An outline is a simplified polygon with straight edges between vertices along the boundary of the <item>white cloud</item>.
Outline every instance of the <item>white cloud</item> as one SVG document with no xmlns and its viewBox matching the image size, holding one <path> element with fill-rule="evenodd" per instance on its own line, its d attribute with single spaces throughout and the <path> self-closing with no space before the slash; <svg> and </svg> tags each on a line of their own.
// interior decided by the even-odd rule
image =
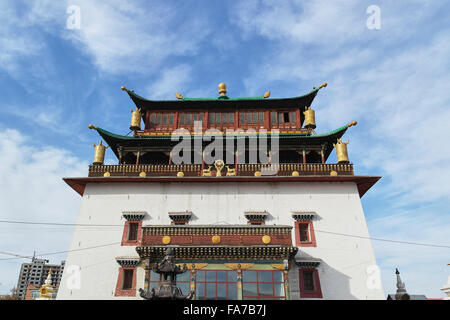
<svg viewBox="0 0 450 320">
<path fill-rule="evenodd" d="M 43 222 L 61 222 L 74 223 L 80 202 L 80 197 L 61 179 L 66 176 L 81 176 L 86 174 L 87 163 L 78 159 L 68 151 L 50 146 L 35 146 L 33 138 L 25 136 L 13 129 L 2 129 L 0 133 L 0 220 L 30 221 Z M 32 255 L 34 249 L 38 253 L 44 253 L 68 250 L 72 234 L 72 228 L 29 225 L 20 225 L 0 223 L 0 251 L 12 252 L 28 256 Z M 1 281 L 0 292 L 7 293 L 16 284 L 21 263 L 27 260 L 0 260 L 0 283 Z M 48 257 L 57 264 L 64 255 Z M 8 256 L 0 255 L 0 259 L 11 258 Z"/>
<path fill-rule="evenodd" d="M 160 76 L 151 83 L 146 91 L 148 96 L 152 99 L 156 99 L 171 100 L 175 99 L 175 93 L 179 92 L 183 95 L 189 88 L 190 83 L 192 68 L 188 65 L 183 64 L 168 68 L 161 71 Z"/>
<path fill-rule="evenodd" d="M 143 9 L 146 2 L 142 1 L 132 4 L 126 4 L 122 1 L 95 2 L 78 0 L 70 4 L 80 5 L 81 13 L 81 30 L 67 30 L 63 35 L 72 40 L 91 56 L 101 71 L 113 73 L 126 72 L 133 72 L 153 74 L 156 68 L 167 58 L 173 56 L 191 55 L 195 53 L 200 42 L 209 32 L 205 19 L 199 16 L 195 19 L 187 19 L 173 6 L 167 3 L 153 3 L 149 9 Z"/>
</svg>

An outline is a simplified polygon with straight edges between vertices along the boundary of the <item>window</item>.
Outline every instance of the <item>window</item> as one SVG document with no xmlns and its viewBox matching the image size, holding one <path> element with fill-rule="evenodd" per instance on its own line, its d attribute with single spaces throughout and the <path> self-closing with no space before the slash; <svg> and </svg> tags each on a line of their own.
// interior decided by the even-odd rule
<svg viewBox="0 0 450 320">
<path fill-rule="evenodd" d="M 322 298 L 322 295 L 320 283 L 317 269 L 300 269 L 299 279 L 300 285 L 300 298 Z"/>
<path fill-rule="evenodd" d="M 215 125 L 221 125 L 223 126 L 230 125 L 234 124 L 234 113 L 230 112 L 224 113 L 218 113 L 210 112 L 209 115 L 209 124 L 214 126 Z"/>
<path fill-rule="evenodd" d="M 296 121 L 295 112 L 271 112 L 271 120 L 272 124 L 278 125 L 292 123 L 290 124 L 295 124 Z"/>
<path fill-rule="evenodd" d="M 173 125 L 174 114 L 172 113 L 151 113 L 150 116 L 150 125 L 151 127 L 160 126 L 164 126 Z"/>
<path fill-rule="evenodd" d="M 142 221 L 137 221 L 133 220 L 129 221 L 127 220 L 125 223 L 122 237 L 122 241 L 121 245 L 124 246 L 135 246 L 140 244 L 142 236 Z"/>
<path fill-rule="evenodd" d="M 123 279 L 122 290 L 131 290 L 133 285 L 133 280 L 134 270 L 132 269 L 124 269 L 123 272 Z"/>
<path fill-rule="evenodd" d="M 137 236 L 139 224 L 136 222 L 131 222 L 133 223 L 129 223 L 129 227 L 128 240 L 131 241 L 135 241 L 137 240 Z"/>
<path fill-rule="evenodd" d="M 316 245 L 316 241 L 314 232 L 313 223 L 312 221 L 296 221 L 295 224 L 295 232 L 296 244 L 297 246 L 310 247 L 315 247 Z"/>
<path fill-rule="evenodd" d="M 220 270 L 198 270 L 196 277 L 196 299 L 203 300 L 233 300 L 237 299 L 237 282 L 236 271 Z"/>
<path fill-rule="evenodd" d="M 243 299 L 285 299 L 284 282 L 283 271 L 247 271 L 243 271 Z"/>
<path fill-rule="evenodd" d="M 300 242 L 309 242 L 309 234 L 308 230 L 309 228 L 308 224 L 302 223 L 303 224 L 299 224 L 299 232 Z"/>
<path fill-rule="evenodd" d="M 315 291 L 314 279 L 314 275 L 313 271 L 305 271 L 302 273 L 303 277 L 303 287 L 305 291 Z"/>
</svg>

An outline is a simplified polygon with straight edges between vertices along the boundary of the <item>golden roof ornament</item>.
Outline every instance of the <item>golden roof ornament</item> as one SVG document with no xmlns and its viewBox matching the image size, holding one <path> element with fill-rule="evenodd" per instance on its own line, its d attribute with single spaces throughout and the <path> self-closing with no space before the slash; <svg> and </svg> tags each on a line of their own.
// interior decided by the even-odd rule
<svg viewBox="0 0 450 320">
<path fill-rule="evenodd" d="M 226 84 L 222 82 L 222 84 L 221 82 L 218 86 L 219 90 L 219 95 L 224 96 L 225 96 L 227 92 L 226 88 L 227 88 Z"/>
<path fill-rule="evenodd" d="M 357 121 L 353 121 L 347 124 L 348 127 L 355 126 L 357 125 Z"/>
<path fill-rule="evenodd" d="M 130 130 L 136 131 L 137 130 L 141 130 L 141 114 L 140 109 L 136 109 L 136 111 L 135 111 L 131 109 L 132 117 L 131 116 Z"/>
<path fill-rule="evenodd" d="M 327 86 L 327 83 L 326 82 L 322 83 L 321 85 L 319 85 L 318 89 L 319 89 L 323 88 Z"/>
<path fill-rule="evenodd" d="M 214 166 L 215 167 L 217 171 L 216 172 L 216 177 L 220 177 L 222 176 L 221 171 L 225 165 L 224 161 L 220 159 L 216 160 L 215 159 Z"/>
<path fill-rule="evenodd" d="M 338 139 L 336 144 L 334 144 L 332 145 L 336 148 L 337 160 L 338 163 L 349 163 L 348 153 L 347 148 L 347 144 L 349 143 L 349 139 L 347 142 L 343 142 L 342 139 Z"/>
<path fill-rule="evenodd" d="M 271 92 L 270 91 L 269 89 L 266 93 L 265 91 L 264 98 L 266 98 L 270 97 Z"/>
<path fill-rule="evenodd" d="M 50 300 L 54 291 L 53 287 L 52 286 L 52 278 L 51 276 L 52 270 L 50 269 L 47 277 L 44 283 L 39 290 L 40 294 L 40 296 L 39 300 Z"/>
<path fill-rule="evenodd" d="M 315 112 L 311 107 L 307 107 L 305 111 L 303 113 L 305 117 L 304 126 L 305 128 L 309 128 L 314 129 L 316 128 L 315 116 Z"/>
<path fill-rule="evenodd" d="M 101 140 L 99 145 L 92 144 L 95 148 L 94 156 L 94 160 L 93 165 L 102 165 L 104 161 L 105 154 L 105 150 L 109 147 L 107 146 L 102 145 L 102 141 Z"/>
<path fill-rule="evenodd" d="M 183 97 L 180 93 L 176 92 L 176 94 L 175 94 L 177 99 L 183 99 Z"/>
</svg>

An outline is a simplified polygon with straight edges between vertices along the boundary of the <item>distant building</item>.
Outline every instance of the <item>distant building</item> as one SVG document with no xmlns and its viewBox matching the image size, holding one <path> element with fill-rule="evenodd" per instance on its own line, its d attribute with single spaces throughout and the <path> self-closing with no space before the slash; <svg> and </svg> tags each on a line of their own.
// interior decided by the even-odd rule
<svg viewBox="0 0 450 320">
<path fill-rule="evenodd" d="M 38 290 L 44 283 L 51 268 L 53 275 L 52 284 L 55 288 L 59 287 L 65 264 L 65 261 L 61 261 L 61 265 L 50 264 L 46 264 L 49 260 L 33 258 L 32 263 L 23 263 L 20 272 L 17 287 L 17 293 L 18 299 L 22 300 L 26 299 L 27 295 L 32 296 L 33 289 Z M 26 292 L 30 289 L 29 293 Z"/>
<path fill-rule="evenodd" d="M 397 268 L 396 270 L 397 282 L 396 287 L 397 285 L 397 290 L 396 294 L 389 294 L 387 298 L 387 300 L 427 300 L 426 296 L 424 295 L 412 295 L 408 294 L 406 290 L 405 283 L 401 281 L 400 274 L 400 273 Z"/>
</svg>

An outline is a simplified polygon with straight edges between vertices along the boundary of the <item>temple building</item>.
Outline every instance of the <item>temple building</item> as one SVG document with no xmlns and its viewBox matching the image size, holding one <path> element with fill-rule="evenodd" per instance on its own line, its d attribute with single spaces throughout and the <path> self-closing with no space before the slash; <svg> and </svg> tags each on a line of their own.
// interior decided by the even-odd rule
<svg viewBox="0 0 450 320">
<path fill-rule="evenodd" d="M 158 286 L 160 277 L 154 271 L 154 265 L 163 258 L 168 247 L 176 264 L 189 270 L 177 276 L 176 283 L 184 295 L 193 294 L 193 299 L 385 299 L 381 286 L 368 286 L 369 271 L 376 263 L 360 199 L 381 177 L 355 175 L 342 137 L 357 121 L 351 121 L 327 133 L 317 133 L 313 100 L 326 83 L 301 96 L 286 98 L 270 98 L 270 91 L 258 97 L 229 97 L 225 83 L 220 83 L 217 98 L 188 98 L 177 92 L 175 100 L 147 100 L 128 88 L 122 87 L 136 107 L 131 113 L 130 135 L 119 135 L 94 125 L 88 125 L 104 139 L 95 147 L 94 160 L 86 177 L 63 178 L 65 182 L 83 197 L 66 263 L 68 270 L 77 269 L 80 281 L 79 286 L 70 285 L 75 273 L 64 272 L 56 299 L 140 299 L 140 289 L 147 291 Z M 117 157 L 117 164 L 103 164 L 107 149 Z M 337 163 L 326 163 L 334 149 L 337 155 Z"/>
</svg>

